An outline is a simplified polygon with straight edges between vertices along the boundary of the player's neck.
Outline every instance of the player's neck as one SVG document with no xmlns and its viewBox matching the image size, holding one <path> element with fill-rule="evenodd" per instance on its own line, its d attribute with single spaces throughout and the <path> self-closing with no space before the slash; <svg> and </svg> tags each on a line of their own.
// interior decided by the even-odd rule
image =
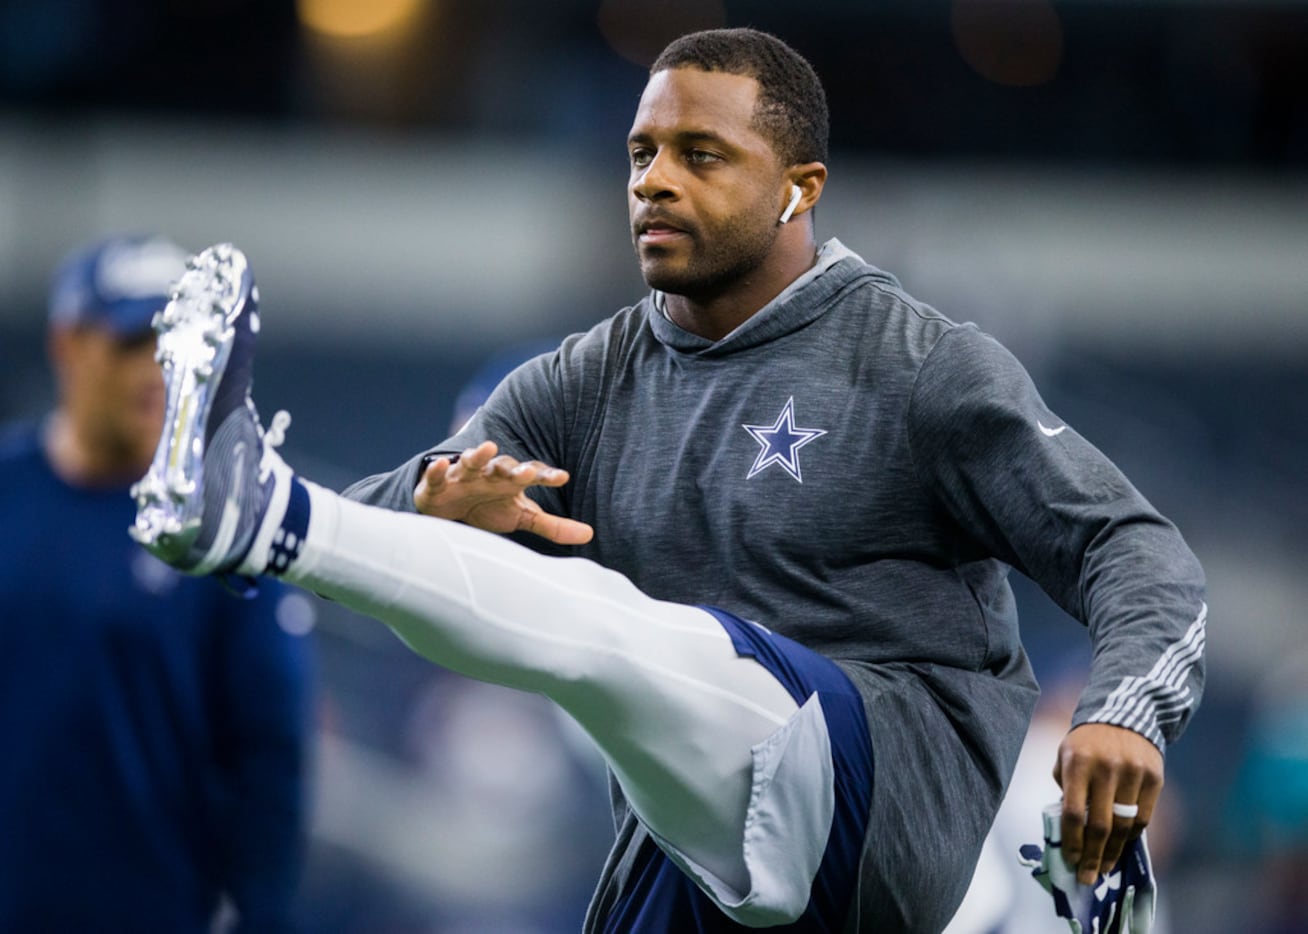
<svg viewBox="0 0 1308 934">
<path fill-rule="evenodd" d="M 815 264 L 817 256 L 816 244 L 810 235 L 784 238 L 790 243 L 779 239 L 778 247 L 764 263 L 717 291 L 688 295 L 665 294 L 665 307 L 668 317 L 681 328 L 712 341 L 720 340 L 754 315 Z"/>
</svg>

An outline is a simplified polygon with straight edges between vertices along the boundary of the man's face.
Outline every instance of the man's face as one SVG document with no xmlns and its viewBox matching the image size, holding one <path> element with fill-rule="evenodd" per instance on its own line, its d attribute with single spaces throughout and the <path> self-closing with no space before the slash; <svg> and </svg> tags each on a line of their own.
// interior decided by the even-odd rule
<svg viewBox="0 0 1308 934">
<path fill-rule="evenodd" d="M 628 198 L 633 240 L 645 281 L 653 288 L 694 298 L 707 298 L 724 293 L 764 263 L 777 237 L 782 166 L 770 142 L 751 126 L 758 92 L 758 82 L 750 77 L 678 67 L 651 75 L 640 102 L 628 140 L 630 171 Z"/>
<path fill-rule="evenodd" d="M 123 339 L 98 328 L 79 327 L 65 330 L 57 336 L 64 408 L 77 427 L 81 436 L 94 446 L 100 456 L 129 470 L 147 468 L 162 428 L 164 408 L 164 388 L 161 369 L 154 359 L 155 341 L 152 332 L 133 339 Z"/>
</svg>

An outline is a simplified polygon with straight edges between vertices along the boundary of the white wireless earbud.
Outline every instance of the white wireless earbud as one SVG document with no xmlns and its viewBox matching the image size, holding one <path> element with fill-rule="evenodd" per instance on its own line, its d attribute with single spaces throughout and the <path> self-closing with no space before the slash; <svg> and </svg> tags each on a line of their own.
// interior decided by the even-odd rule
<svg viewBox="0 0 1308 934">
<path fill-rule="evenodd" d="M 802 189 L 797 185 L 792 185 L 792 194 L 789 203 L 781 215 L 779 221 L 780 225 L 788 222 L 802 197 Z"/>
</svg>

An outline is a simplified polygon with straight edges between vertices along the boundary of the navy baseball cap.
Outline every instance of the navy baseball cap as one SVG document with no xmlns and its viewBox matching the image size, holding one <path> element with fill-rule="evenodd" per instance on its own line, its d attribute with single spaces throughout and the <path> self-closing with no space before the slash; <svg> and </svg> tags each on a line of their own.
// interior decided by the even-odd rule
<svg viewBox="0 0 1308 934">
<path fill-rule="evenodd" d="M 54 275 L 49 305 L 50 326 L 89 326 L 101 328 L 123 338 L 137 337 L 149 331 L 153 315 L 167 303 L 170 287 L 182 276 L 189 253 L 163 236 L 124 234 L 109 237 L 71 252 L 61 262 Z"/>
</svg>

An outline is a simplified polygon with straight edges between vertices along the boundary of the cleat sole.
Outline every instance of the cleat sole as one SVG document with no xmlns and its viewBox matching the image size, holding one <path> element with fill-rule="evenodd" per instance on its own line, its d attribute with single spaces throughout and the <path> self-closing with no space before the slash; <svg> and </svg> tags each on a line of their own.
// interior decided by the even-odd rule
<svg viewBox="0 0 1308 934">
<path fill-rule="evenodd" d="M 230 355 L 233 324 L 245 303 L 239 286 L 248 272 L 244 254 L 227 244 L 201 251 L 188 262 L 186 271 L 174 287 L 169 302 L 154 318 L 157 341 L 156 359 L 163 365 L 166 401 L 164 427 L 148 472 L 131 490 L 137 505 L 137 517 L 129 533 L 138 542 L 167 561 L 179 559 L 191 548 L 200 531 L 203 497 L 195 495 L 203 486 L 206 425 L 220 379 Z"/>
</svg>

